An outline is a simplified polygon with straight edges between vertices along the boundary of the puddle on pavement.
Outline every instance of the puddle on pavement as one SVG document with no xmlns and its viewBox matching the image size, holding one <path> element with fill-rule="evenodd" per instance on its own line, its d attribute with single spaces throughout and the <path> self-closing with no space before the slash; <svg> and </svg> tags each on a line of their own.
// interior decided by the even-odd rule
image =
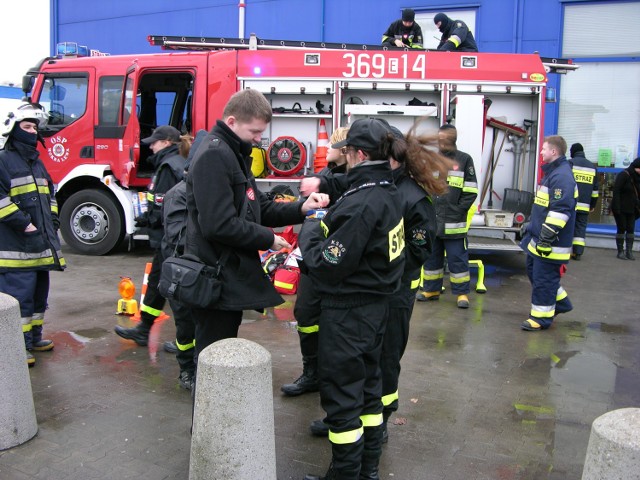
<svg viewBox="0 0 640 480">
<path fill-rule="evenodd" d="M 587 329 L 600 331 L 604 333 L 617 334 L 626 334 L 631 333 L 632 330 L 629 326 L 625 325 L 608 324 L 603 322 L 593 322 L 586 325 Z"/>
<path fill-rule="evenodd" d="M 80 337 L 86 339 L 84 343 L 88 340 L 93 339 L 104 337 L 110 333 L 107 329 L 101 328 L 95 327 L 97 328 L 82 329 L 69 332 L 72 336 Z"/>
</svg>

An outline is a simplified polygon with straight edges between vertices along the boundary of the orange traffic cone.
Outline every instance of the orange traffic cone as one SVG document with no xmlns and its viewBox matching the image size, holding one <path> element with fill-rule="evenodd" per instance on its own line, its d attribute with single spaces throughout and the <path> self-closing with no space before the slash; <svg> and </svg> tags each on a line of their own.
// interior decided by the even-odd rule
<svg viewBox="0 0 640 480">
<path fill-rule="evenodd" d="M 320 119 L 316 152 L 314 158 L 314 171 L 318 172 L 327 166 L 327 161 L 326 157 L 329 143 L 329 140 L 324 119 Z"/>
</svg>

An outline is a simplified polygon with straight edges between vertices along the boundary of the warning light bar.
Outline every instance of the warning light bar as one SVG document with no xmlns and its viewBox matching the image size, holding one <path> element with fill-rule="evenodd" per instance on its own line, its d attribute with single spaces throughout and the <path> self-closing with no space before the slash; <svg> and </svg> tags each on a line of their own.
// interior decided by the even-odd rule
<svg viewBox="0 0 640 480">
<path fill-rule="evenodd" d="M 61 42 L 56 45 L 56 55 L 60 57 L 68 57 L 109 56 L 109 54 L 101 52 L 95 49 L 90 49 L 86 46 L 80 45 L 75 42 Z"/>
</svg>

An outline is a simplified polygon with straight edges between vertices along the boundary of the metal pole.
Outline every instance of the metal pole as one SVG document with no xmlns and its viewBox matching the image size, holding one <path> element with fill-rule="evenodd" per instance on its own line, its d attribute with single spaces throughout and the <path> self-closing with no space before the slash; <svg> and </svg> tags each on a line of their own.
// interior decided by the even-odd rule
<svg viewBox="0 0 640 480">
<path fill-rule="evenodd" d="M 246 0 L 240 0 L 240 3 L 238 4 L 239 12 L 239 22 L 238 29 L 239 27 L 238 34 L 239 38 L 244 38 L 245 34 L 245 18 Z"/>
</svg>

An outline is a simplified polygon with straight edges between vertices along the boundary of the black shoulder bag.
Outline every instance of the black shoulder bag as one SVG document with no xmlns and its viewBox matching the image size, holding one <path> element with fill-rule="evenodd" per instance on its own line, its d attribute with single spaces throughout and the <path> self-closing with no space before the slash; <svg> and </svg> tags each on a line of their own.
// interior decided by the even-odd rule
<svg viewBox="0 0 640 480">
<path fill-rule="evenodd" d="M 164 261 L 158 286 L 159 293 L 167 299 L 174 300 L 189 308 L 210 309 L 218 302 L 222 289 L 222 282 L 220 278 L 221 271 L 231 251 L 227 249 L 217 261 L 214 267 L 205 264 L 195 255 L 187 254 L 176 256 L 179 237 L 173 256 Z M 242 212 L 242 218 L 246 217 L 247 209 L 246 195 L 243 199 Z"/>
</svg>

